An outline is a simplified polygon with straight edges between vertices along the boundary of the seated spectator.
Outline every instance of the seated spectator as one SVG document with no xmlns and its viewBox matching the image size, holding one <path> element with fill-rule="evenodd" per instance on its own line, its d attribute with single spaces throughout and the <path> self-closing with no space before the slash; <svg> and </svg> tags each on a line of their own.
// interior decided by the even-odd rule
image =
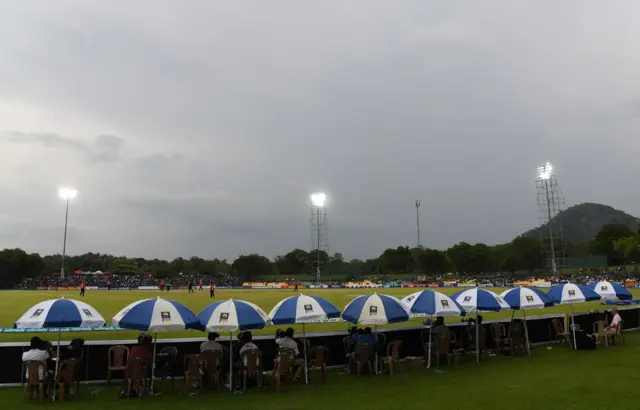
<svg viewBox="0 0 640 410">
<path fill-rule="evenodd" d="M 207 351 L 216 351 L 223 352 L 224 348 L 220 343 L 216 341 L 219 336 L 219 334 L 214 332 L 210 332 L 208 336 L 208 340 L 204 342 L 200 345 L 200 351 L 201 353 Z"/>
<path fill-rule="evenodd" d="M 33 337 L 30 342 L 30 349 L 22 354 L 22 362 L 34 361 L 42 363 L 38 367 L 38 375 L 40 380 L 44 380 L 46 375 L 45 372 L 47 360 L 50 358 L 49 352 L 46 350 L 45 345 L 42 340 L 38 337 Z M 28 380 L 29 375 L 27 370 L 26 376 Z"/>
<path fill-rule="evenodd" d="M 129 358 L 141 358 L 144 365 L 151 362 L 153 358 L 151 346 L 153 341 L 152 337 L 149 334 L 141 333 L 138 338 L 138 345 L 133 347 L 130 351 Z"/>
<path fill-rule="evenodd" d="M 353 357 L 356 357 L 359 352 L 359 345 L 366 344 L 371 345 L 372 349 L 371 351 L 373 352 L 375 351 L 376 341 L 372 333 L 372 329 L 368 327 L 363 330 L 359 328 L 358 333 L 355 338 L 356 346 L 355 353 L 354 351 Z"/>
<path fill-rule="evenodd" d="M 294 331 L 293 328 L 288 328 L 284 333 L 284 337 L 277 339 L 276 342 L 280 348 L 286 348 L 290 349 L 294 352 L 293 363 L 296 368 L 295 371 L 294 378 L 293 376 L 294 381 L 299 379 L 301 374 L 303 370 L 304 362 L 304 358 L 300 358 L 300 351 L 297 342 L 293 339 L 294 335 Z"/>
<path fill-rule="evenodd" d="M 612 335 L 617 333 L 618 328 L 622 320 L 616 308 L 615 308 L 611 310 L 612 320 L 608 327 L 607 326 L 606 332 L 608 335 Z"/>
<path fill-rule="evenodd" d="M 449 331 L 444 322 L 444 317 L 437 317 L 436 320 L 431 327 L 432 336 L 432 340 L 434 345 L 434 347 L 437 351 L 439 344 L 439 340 L 443 337 L 448 336 Z"/>
<path fill-rule="evenodd" d="M 242 354 L 246 351 L 251 350 L 258 350 L 258 347 L 252 341 L 252 333 L 248 331 L 242 333 L 242 344 L 239 350 L 239 354 L 242 358 Z M 239 367 L 242 367 L 242 363 L 241 363 Z"/>
<path fill-rule="evenodd" d="M 84 339 L 76 338 L 71 341 L 69 347 L 65 350 L 63 355 L 63 359 L 69 359 L 71 358 L 81 360 L 82 356 L 84 344 L 85 343 Z"/>
</svg>

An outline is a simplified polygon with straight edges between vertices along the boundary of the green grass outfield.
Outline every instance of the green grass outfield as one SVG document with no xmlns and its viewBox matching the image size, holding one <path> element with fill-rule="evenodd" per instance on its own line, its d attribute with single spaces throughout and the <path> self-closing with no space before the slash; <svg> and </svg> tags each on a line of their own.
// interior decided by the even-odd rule
<svg viewBox="0 0 640 410">
<path fill-rule="evenodd" d="M 453 369 L 443 367 L 445 373 L 439 374 L 421 367 L 414 367 L 402 375 L 373 377 L 365 376 L 357 377 L 330 372 L 326 382 L 307 386 L 300 384 L 285 384 L 280 394 L 275 393 L 272 386 L 265 391 L 248 390 L 242 397 L 225 392 L 209 392 L 196 397 L 186 397 L 177 389 L 159 397 L 131 399 L 118 399 L 118 387 L 107 388 L 93 385 L 83 386 L 81 397 L 61 405 L 48 403 L 43 406 L 36 401 L 25 403 L 21 388 L 0 388 L 0 400 L 6 408 L 60 408 L 75 410 L 90 408 L 94 410 L 146 410 L 161 409 L 184 410 L 224 409 L 245 410 L 267 409 L 290 410 L 343 409 L 356 410 L 431 409 L 454 410 L 505 410 L 509 409 L 528 410 L 574 410 L 597 409 L 636 410 L 639 406 L 636 393 L 640 380 L 640 374 L 633 364 L 640 360 L 640 334 L 627 333 L 627 345 L 595 350 L 575 352 L 564 346 L 556 345 L 551 350 L 541 347 L 534 348 L 531 357 L 490 357 L 488 361 L 479 364 L 465 360 Z M 88 394 L 94 389 L 100 389 L 94 396 Z"/>
<path fill-rule="evenodd" d="M 214 301 L 209 298 L 209 292 L 196 290 L 194 294 L 188 294 L 186 290 L 171 290 L 170 292 L 126 290 L 112 291 L 96 291 L 87 290 L 85 298 L 79 298 L 77 291 L 0 291 L 0 327 L 10 328 L 25 311 L 37 303 L 49 299 L 63 297 L 70 299 L 80 299 L 96 308 L 104 316 L 109 326 L 113 316 L 120 310 L 134 301 L 160 296 L 183 303 L 196 313 Z M 290 290 L 217 289 L 215 301 L 231 298 L 250 301 L 259 305 L 268 313 L 278 301 L 295 294 Z M 373 293 L 373 289 L 304 289 L 303 293 L 325 297 L 333 303 L 341 310 L 354 298 L 359 295 Z M 127 340 L 136 338 L 136 332 L 122 331 L 98 332 L 66 333 L 62 335 L 62 340 L 70 340 L 77 336 L 88 340 Z M 306 325 L 306 333 L 345 330 L 348 326 L 343 323 Z M 403 287 L 402 288 L 376 289 L 380 293 L 388 294 L 401 298 L 417 290 Z M 158 338 L 201 337 L 203 333 L 194 331 L 160 333 Z M 27 341 L 30 336 L 25 334 L 0 334 L 0 342 Z M 530 315 L 569 312 L 569 306 L 555 306 L 543 310 L 533 311 Z M 602 309 L 600 302 L 591 302 L 574 306 L 577 312 L 592 309 Z M 511 312 L 484 314 L 485 319 L 509 317 Z M 421 320 L 415 319 L 408 322 L 396 324 L 395 326 L 404 326 L 419 325 Z M 276 328 L 268 327 L 254 334 L 273 333 Z M 461 289 L 441 288 L 441 292 L 452 294 Z M 631 289 L 635 296 L 640 298 L 640 289 Z M 44 338 L 51 340 L 56 339 L 52 333 Z M 505 289 L 491 289 L 499 293 Z M 296 332 L 302 330 L 298 325 Z M 460 320 L 453 317 L 454 322 Z"/>
</svg>

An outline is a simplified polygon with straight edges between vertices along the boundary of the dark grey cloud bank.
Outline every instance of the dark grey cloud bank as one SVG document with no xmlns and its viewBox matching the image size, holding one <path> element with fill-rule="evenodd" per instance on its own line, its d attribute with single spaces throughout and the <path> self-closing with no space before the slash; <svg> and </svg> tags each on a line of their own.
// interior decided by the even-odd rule
<svg viewBox="0 0 640 410">
<path fill-rule="evenodd" d="M 273 256 L 295 247 L 309 247 L 308 193 L 322 189 L 330 195 L 330 247 L 351 257 L 372 257 L 388 246 L 415 243 L 413 200 L 422 199 L 423 244 L 442 248 L 459 241 L 503 243 L 537 223 L 533 179 L 536 165 L 547 160 L 554 162 L 569 203 L 600 201 L 640 216 L 637 188 L 640 120 L 640 92 L 636 85 L 640 62 L 636 41 L 640 35 L 639 4 L 632 1 L 611 2 L 405 1 L 135 2 L 59 2 L 5 2 L 0 5 L 0 150 L 0 247 L 23 247 L 31 251 L 60 252 L 64 208 L 54 194 L 60 184 L 74 185 L 81 191 L 70 212 L 69 252 L 101 251 L 133 255 L 167 257 L 196 255 L 230 257 L 252 250 Z"/>
</svg>

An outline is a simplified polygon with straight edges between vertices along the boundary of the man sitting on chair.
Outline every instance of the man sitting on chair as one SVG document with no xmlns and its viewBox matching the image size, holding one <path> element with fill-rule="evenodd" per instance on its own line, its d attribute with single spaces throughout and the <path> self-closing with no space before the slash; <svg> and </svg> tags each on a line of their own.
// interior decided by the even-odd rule
<svg viewBox="0 0 640 410">
<path fill-rule="evenodd" d="M 606 332 L 608 336 L 615 335 L 617 332 L 622 319 L 618 313 L 618 310 L 615 308 L 611 310 L 611 312 L 613 318 L 610 324 L 606 329 Z"/>
</svg>

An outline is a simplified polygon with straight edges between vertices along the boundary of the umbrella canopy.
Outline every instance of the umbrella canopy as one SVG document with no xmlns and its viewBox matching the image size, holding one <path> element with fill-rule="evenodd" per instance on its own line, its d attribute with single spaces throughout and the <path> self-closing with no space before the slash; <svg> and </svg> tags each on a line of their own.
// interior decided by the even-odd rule
<svg viewBox="0 0 640 410">
<path fill-rule="evenodd" d="M 175 301 L 162 299 L 158 297 L 154 299 L 148 299 L 135 302 L 127 306 L 114 316 L 112 320 L 112 324 L 127 329 L 152 332 L 173 331 L 188 329 L 200 329 L 199 322 L 195 314 L 184 305 Z"/>
<path fill-rule="evenodd" d="M 567 304 L 582 303 L 588 301 L 600 300 L 602 298 L 595 292 L 584 285 L 569 283 L 554 286 L 547 292 L 547 296 L 556 304 Z"/>
<path fill-rule="evenodd" d="M 210 332 L 232 332 L 238 330 L 245 331 L 243 330 L 261 329 L 272 323 L 269 316 L 258 306 L 250 302 L 230 299 L 226 301 L 220 301 L 212 304 L 204 308 L 198 315 L 199 324 Z"/>
<path fill-rule="evenodd" d="M 369 325 L 382 325 L 407 321 L 409 320 L 409 314 L 403 304 L 397 298 L 386 295 L 375 294 L 360 296 L 351 301 L 345 308 L 341 317 L 346 321 L 354 324 Z"/>
<path fill-rule="evenodd" d="M 463 314 L 464 310 L 457 302 L 447 295 L 433 290 L 425 290 L 408 295 L 401 300 L 401 301 L 409 312 L 414 315 L 441 316 L 445 317 L 450 316 L 459 316 Z"/>
<path fill-rule="evenodd" d="M 511 307 L 506 303 L 502 297 L 491 291 L 479 288 L 473 288 L 458 292 L 452 296 L 452 299 L 456 301 L 465 311 L 480 311 L 497 312 L 511 309 Z"/>
<path fill-rule="evenodd" d="M 500 295 L 509 306 L 513 309 L 519 310 L 538 309 L 551 306 L 555 303 L 546 294 L 538 289 L 529 287 L 520 286 L 505 291 Z"/>
<path fill-rule="evenodd" d="M 102 327 L 106 323 L 103 317 L 91 306 L 83 302 L 69 299 L 61 298 L 59 299 L 49 300 L 38 303 L 21 316 L 15 324 L 15 328 L 50 328 L 73 327 Z"/>
<path fill-rule="evenodd" d="M 334 305 L 325 299 L 317 296 L 308 296 L 300 293 L 300 295 L 287 298 L 279 302 L 271 311 L 269 316 L 274 324 L 278 325 L 283 324 L 306 323 L 322 321 L 329 319 L 340 318 L 340 312 Z"/>
<path fill-rule="evenodd" d="M 592 290 L 599 295 L 604 300 L 613 300 L 617 299 L 622 300 L 629 300 L 633 299 L 633 295 L 622 285 L 618 283 L 612 282 L 602 281 L 588 284 L 587 287 Z"/>
</svg>

